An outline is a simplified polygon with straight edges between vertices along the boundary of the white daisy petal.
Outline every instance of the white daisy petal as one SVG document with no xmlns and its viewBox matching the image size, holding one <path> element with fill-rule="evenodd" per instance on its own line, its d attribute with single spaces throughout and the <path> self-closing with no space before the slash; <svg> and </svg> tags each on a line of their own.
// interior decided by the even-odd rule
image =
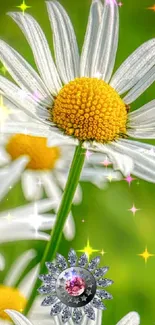
<svg viewBox="0 0 155 325">
<path fill-rule="evenodd" d="M 154 56 L 155 48 L 155 39 L 153 39 L 146 42 L 133 52 L 123 63 L 118 69 L 115 73 L 110 82 L 110 85 L 120 94 L 122 94 L 130 89 L 145 75 L 155 64 L 155 54 Z"/>
<path fill-rule="evenodd" d="M 136 84 L 128 93 L 123 99 L 123 101 L 127 104 L 129 104 L 136 100 L 155 80 L 155 67 L 154 67 L 148 71 Z"/>
<path fill-rule="evenodd" d="M 23 270 L 28 266 L 29 262 L 35 258 L 36 256 L 36 251 L 33 249 L 31 249 L 25 252 L 17 258 L 11 267 L 10 266 L 9 273 L 8 271 L 6 278 L 5 276 L 4 284 L 8 286 L 14 286 L 15 283 L 19 277 L 21 273 L 21 270 Z"/>
<path fill-rule="evenodd" d="M 35 282 L 38 277 L 40 269 L 40 265 L 39 264 L 35 266 L 24 278 L 20 284 L 19 287 L 18 286 L 20 292 L 28 299 L 32 291 L 32 289 L 34 286 Z"/>
<path fill-rule="evenodd" d="M 0 76 L 0 90 L 1 90 L 3 95 L 6 97 L 21 109 L 25 111 L 28 115 L 34 118 L 39 120 L 39 117 L 44 117 L 44 119 L 47 119 L 49 116 L 48 111 L 44 109 L 32 100 L 31 101 L 30 95 L 23 91 L 17 86 L 2 76 Z M 9 109 L 9 104 L 8 107 Z"/>
<path fill-rule="evenodd" d="M 56 217 L 56 215 L 50 214 L 46 214 L 48 213 L 41 215 L 37 215 L 37 219 L 38 223 L 37 229 L 42 231 L 51 230 L 53 227 L 55 223 Z M 31 219 L 32 221 L 32 218 L 33 216 L 28 219 Z"/>
<path fill-rule="evenodd" d="M 0 253 L 0 271 L 3 271 L 5 268 L 5 260 L 4 256 Z"/>
<path fill-rule="evenodd" d="M 60 189 L 56 183 L 51 173 L 44 173 L 41 175 L 41 179 L 43 183 L 44 189 L 45 187 L 45 191 L 47 195 L 47 196 L 53 198 L 53 200 L 59 201 L 61 199 L 62 193 Z"/>
<path fill-rule="evenodd" d="M 91 72 L 91 76 L 93 77 L 97 77 L 101 78 L 107 82 L 108 82 L 111 76 L 115 62 L 116 53 L 118 44 L 118 30 L 119 24 L 118 7 L 114 2 L 113 0 L 108 0 L 110 1 L 105 1 L 105 3 L 103 9 L 102 19 L 98 32 L 97 41 L 95 47 Z"/>
<path fill-rule="evenodd" d="M 133 165 L 133 160 L 127 155 L 116 152 L 115 148 L 112 147 L 112 143 L 108 145 L 104 145 L 99 143 L 94 142 L 93 146 L 88 143 L 85 143 L 84 146 L 86 149 L 90 150 L 103 152 L 105 154 L 109 157 L 110 161 L 112 161 L 114 169 L 116 170 L 120 170 L 125 176 L 128 176 L 131 172 L 133 169 L 134 163 Z"/>
<path fill-rule="evenodd" d="M 47 8 L 52 28 L 53 32 L 53 39 L 55 50 L 56 61 L 59 73 L 64 83 L 67 83 L 75 78 L 79 76 L 79 56 L 77 43 L 76 38 L 70 19 L 67 14 L 63 7 L 62 7 L 58 1 L 54 1 L 47 2 Z"/>
<path fill-rule="evenodd" d="M 65 238 L 68 240 L 72 240 L 74 238 L 75 234 L 75 224 L 72 214 L 70 213 L 67 219 L 63 230 Z"/>
<path fill-rule="evenodd" d="M 131 312 L 129 313 L 120 320 L 116 325 L 139 325 L 140 323 L 140 318 L 138 313 L 136 312 Z"/>
<path fill-rule="evenodd" d="M 24 240 L 42 240 L 47 241 L 50 239 L 50 235 L 47 234 L 42 232 L 34 231 L 30 229 L 23 229 L 23 223 L 21 226 L 17 224 L 14 224 L 15 227 L 13 227 L 12 223 L 11 225 L 10 227 L 8 223 L 8 226 L 5 231 L 6 232 L 2 231 L 0 233 L 0 243 L 4 243 Z"/>
<path fill-rule="evenodd" d="M 16 325 L 33 325 L 25 316 L 18 312 L 14 310 L 8 309 L 7 309 L 4 311 L 8 314 L 15 324 Z"/>
<path fill-rule="evenodd" d="M 5 133 L 6 132 L 9 134 L 26 134 L 34 136 L 42 137 L 46 137 L 51 136 L 51 132 L 50 130 L 51 128 L 47 125 L 42 124 L 37 121 L 35 122 L 29 122 L 31 121 L 25 122 L 16 122 L 12 121 L 14 122 L 6 122 L 2 127 L 1 132 Z"/>
<path fill-rule="evenodd" d="M 66 144 L 66 145 L 70 146 L 68 145 L 75 145 L 75 146 L 79 144 L 79 140 L 68 136 L 61 133 L 60 134 L 56 132 L 55 131 L 55 135 L 54 137 L 54 133 L 53 131 L 53 136 L 49 137 L 47 140 L 47 146 L 49 147 L 54 146 L 61 145 L 61 146 Z"/>
<path fill-rule="evenodd" d="M 134 127 L 133 129 L 129 129 L 127 133 L 129 136 L 137 139 L 155 139 L 155 127 L 151 128 L 147 127 L 149 128 L 144 128 Z"/>
<path fill-rule="evenodd" d="M 33 17 L 28 14 L 24 14 L 17 12 L 8 13 L 19 26 L 23 32 L 29 43 L 34 55 L 35 61 L 41 76 L 45 84 L 53 95 L 56 95 L 59 90 L 61 89 L 62 85 L 58 74 L 53 60 L 51 54 L 47 41 L 43 32 L 39 25 Z"/>
<path fill-rule="evenodd" d="M 149 126 L 151 122 L 155 124 L 155 100 L 153 100 L 148 103 L 144 105 L 140 108 L 128 114 L 128 118 L 129 122 L 128 125 L 130 127 L 134 127 L 135 125 L 140 127 L 146 124 L 147 125 Z"/>
<path fill-rule="evenodd" d="M 10 162 L 10 158 L 9 154 L 7 154 L 6 150 L 4 150 L 6 149 L 0 146 L 0 167 L 5 165 L 9 163 Z"/>
<path fill-rule="evenodd" d="M 9 214 L 13 217 L 21 217 L 21 218 L 25 216 L 26 217 L 29 215 L 33 215 L 36 211 L 39 215 L 40 213 L 44 213 L 47 211 L 52 210 L 52 209 L 57 207 L 57 202 L 53 200 L 49 199 L 44 199 L 39 201 L 31 203 L 30 203 L 26 205 L 17 207 L 18 208 L 12 209 L 7 210 L 7 214 Z M 6 211 L 2 211 L 4 212 L 0 212 L 0 218 L 2 217 L 6 217 Z"/>
<path fill-rule="evenodd" d="M 14 186 L 17 181 L 19 180 L 21 175 L 27 164 L 29 160 L 27 157 L 21 157 L 13 162 L 10 167 L 6 169 L 6 174 L 2 175 L 1 174 L 0 180 L 1 184 L 0 189 L 0 201 L 6 195 L 9 190 L 10 187 Z"/>
<path fill-rule="evenodd" d="M 37 183 L 38 179 L 36 173 L 34 171 L 26 170 L 21 176 L 22 187 L 25 197 L 29 202 L 29 200 L 33 200 L 33 201 L 37 200 L 41 198 L 43 194 L 43 191 L 42 186 L 38 185 Z"/>
<path fill-rule="evenodd" d="M 123 154 L 129 155 L 133 160 L 134 164 L 133 173 L 136 177 L 136 172 L 140 173 L 144 173 L 143 179 L 150 181 L 151 176 L 152 178 L 151 182 L 155 182 L 155 155 L 153 156 L 150 151 L 152 148 L 152 146 L 147 144 L 130 140 L 127 140 L 123 139 L 118 141 L 114 144 L 111 144 L 115 150 Z"/>
<path fill-rule="evenodd" d="M 99 25 L 101 21 L 103 6 L 100 0 L 93 0 L 91 5 L 89 17 L 88 22 L 87 29 L 84 42 L 81 56 L 80 75 L 82 77 L 90 77 L 91 68 L 93 55 L 99 27 Z"/>
<path fill-rule="evenodd" d="M 20 87 L 29 93 L 33 95 L 37 92 L 41 100 L 48 105 L 50 105 L 52 99 L 46 87 L 43 82 L 39 76 L 35 71 L 26 61 L 21 55 L 6 43 L 4 41 L 0 40 L 0 59 L 7 69 L 11 75 Z"/>
</svg>

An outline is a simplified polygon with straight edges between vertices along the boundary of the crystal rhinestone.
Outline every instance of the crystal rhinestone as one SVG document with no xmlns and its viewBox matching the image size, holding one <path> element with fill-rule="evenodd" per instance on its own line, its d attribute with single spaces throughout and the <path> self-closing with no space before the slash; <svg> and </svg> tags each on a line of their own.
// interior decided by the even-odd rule
<svg viewBox="0 0 155 325">
<path fill-rule="evenodd" d="M 59 275 L 61 272 L 57 266 L 52 262 L 46 262 L 45 264 L 47 268 L 49 271 L 50 272 L 55 275 L 55 274 Z"/>
<path fill-rule="evenodd" d="M 68 261 L 70 264 L 70 266 L 76 266 L 77 260 L 77 256 L 76 252 L 72 249 L 70 249 L 68 256 Z"/>
<path fill-rule="evenodd" d="M 106 278 L 104 279 L 97 280 L 96 284 L 97 282 L 97 286 L 102 287 L 106 287 L 112 285 L 114 283 L 113 280 L 107 279 Z"/>
<path fill-rule="evenodd" d="M 81 267 L 86 267 L 84 266 L 88 263 L 88 259 L 86 254 L 85 253 L 81 255 L 78 261 L 78 265 Z"/>
<path fill-rule="evenodd" d="M 88 265 L 88 269 L 90 272 L 94 271 L 100 262 L 100 257 L 98 256 L 96 257 L 90 261 L 90 263 Z"/>
<path fill-rule="evenodd" d="M 57 299 L 57 297 L 55 296 L 47 296 L 43 301 L 41 305 L 44 306 L 49 306 L 53 304 Z"/>
<path fill-rule="evenodd" d="M 113 299 L 113 296 L 111 294 L 104 290 L 97 290 L 96 293 L 97 296 L 102 299 L 107 299 L 108 300 Z"/>
<path fill-rule="evenodd" d="M 109 267 L 101 267 L 103 268 L 96 269 L 94 273 L 94 277 L 96 278 L 100 278 L 102 276 L 106 274 L 109 269 Z"/>
<path fill-rule="evenodd" d="M 77 308 L 73 310 L 73 313 L 72 318 L 75 324 L 80 324 L 82 319 L 82 313 L 80 309 L 78 308 Z"/>
<path fill-rule="evenodd" d="M 55 286 L 45 285 L 46 286 L 41 286 L 38 290 L 39 293 L 42 294 L 48 294 L 52 292 L 55 292 Z"/>
<path fill-rule="evenodd" d="M 61 316 L 62 322 L 65 323 L 68 321 L 69 321 L 69 320 L 71 317 L 71 309 L 69 307 L 65 307 L 62 311 Z"/>
<path fill-rule="evenodd" d="M 81 295 L 84 291 L 86 287 L 86 283 L 85 283 L 84 279 L 83 279 L 80 277 L 76 276 L 71 279 L 66 281 L 66 283 L 65 288 L 69 295 L 73 296 L 77 296 Z"/>
<path fill-rule="evenodd" d="M 95 320 L 95 314 L 94 310 L 90 305 L 86 305 L 85 307 L 84 305 L 84 311 L 87 317 L 91 319 L 91 320 Z"/>
<path fill-rule="evenodd" d="M 63 255 L 62 257 L 62 255 L 57 253 L 56 260 L 57 263 L 60 268 L 64 270 L 65 269 L 68 267 L 66 259 L 65 259 Z"/>
<path fill-rule="evenodd" d="M 39 279 L 45 283 L 50 283 L 54 284 L 56 281 L 56 279 L 51 275 L 47 274 L 43 275 L 45 274 L 41 275 L 39 275 Z"/>
<path fill-rule="evenodd" d="M 58 315 L 61 311 L 64 305 L 60 302 L 53 304 L 52 308 L 51 309 L 51 314 L 50 312 L 51 316 L 53 316 Z"/>
<path fill-rule="evenodd" d="M 93 308 L 94 307 L 98 309 L 105 310 L 106 310 L 106 307 L 105 306 L 100 299 L 96 298 L 95 297 L 92 301 Z"/>
</svg>

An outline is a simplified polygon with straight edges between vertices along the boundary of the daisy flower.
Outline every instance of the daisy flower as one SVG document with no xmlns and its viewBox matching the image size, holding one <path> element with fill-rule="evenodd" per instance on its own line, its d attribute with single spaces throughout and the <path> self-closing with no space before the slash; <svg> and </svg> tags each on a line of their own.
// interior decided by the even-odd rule
<svg viewBox="0 0 155 325">
<path fill-rule="evenodd" d="M 84 148 L 105 153 L 113 163 L 114 167 L 122 171 L 124 175 L 129 175 L 131 170 L 136 176 L 155 183 L 155 158 L 150 152 L 152 145 L 129 139 L 129 137 L 143 139 L 155 139 L 154 127 L 155 105 L 154 100 L 133 112 L 129 112 L 130 106 L 155 80 L 155 39 L 150 40 L 143 44 L 125 60 L 116 72 L 112 75 L 117 51 L 119 22 L 118 7 L 113 0 L 104 1 L 104 6 L 100 0 L 93 0 L 91 7 L 81 57 L 79 53 L 76 39 L 72 24 L 64 8 L 56 1 L 50 1 L 46 3 L 53 34 L 53 40 L 56 65 L 54 62 L 44 33 L 34 18 L 29 15 L 16 12 L 9 14 L 22 30 L 33 52 L 38 72 L 31 67 L 19 53 L 2 40 L 0 42 L 0 59 L 18 85 L 14 84 L 2 76 L 0 78 L 0 87 L 2 94 L 18 107 L 32 116 L 35 120 L 30 126 L 25 122 L 25 126 L 32 136 L 34 129 L 38 128 L 38 133 L 50 132 L 50 138 L 49 143 L 55 143 L 59 140 L 75 145 L 82 144 Z"/>
<path fill-rule="evenodd" d="M 5 275 L 4 281 L 0 285 L 0 325 L 11 325 L 12 323 L 9 317 L 5 311 L 5 309 L 13 309 L 17 312 L 23 312 L 25 306 L 30 294 L 35 278 L 38 274 L 39 270 L 39 266 L 37 265 L 30 270 L 24 277 L 22 275 L 33 262 L 35 262 L 36 255 L 37 255 L 35 250 L 32 249 L 25 252 L 19 256 L 11 266 L 9 270 Z M 40 320 L 45 321 L 45 325 L 54 324 L 54 320 L 50 317 L 50 323 L 45 314 L 40 306 L 41 302 L 39 296 L 35 301 L 34 307 L 32 308 L 31 313 L 29 317 L 32 322 L 37 325 L 39 324 Z M 1 261 L 3 258 L 3 271 L 5 271 L 5 257 L 1 254 L 0 259 Z M 23 324 L 22 319 L 21 324 Z M 20 324 L 18 321 L 17 324 Z"/>
<path fill-rule="evenodd" d="M 30 125 L 33 124 L 33 119 L 29 117 L 25 114 L 14 108 L 12 110 L 11 119 L 8 118 L 7 127 L 6 125 L 2 126 L 3 132 L 0 137 L 0 169 L 1 173 L 7 166 L 15 165 L 12 180 L 8 182 L 11 187 L 21 178 L 21 182 L 24 195 L 27 200 L 37 200 L 41 198 L 45 192 L 47 196 L 58 201 L 59 202 L 67 180 L 69 167 L 73 157 L 73 145 L 63 144 L 61 141 L 55 145 L 48 147 L 47 144 L 49 133 L 47 132 L 38 137 L 36 132 L 34 136 L 26 134 L 29 131 L 25 129 L 25 134 L 21 134 L 21 128 L 23 129 L 25 122 Z M 81 176 L 81 181 L 88 181 L 96 185 L 100 188 L 103 188 L 108 179 L 107 178 L 110 173 L 113 180 L 120 180 L 121 176 L 119 172 L 115 172 L 110 168 L 105 168 L 101 163 L 103 159 L 100 153 L 99 154 L 91 155 L 85 160 L 85 164 Z M 80 203 L 82 198 L 82 192 L 79 184 L 72 203 L 76 204 Z M 20 126 L 17 133 L 14 135 L 14 123 L 18 122 Z M 6 181 L 4 178 L 4 185 Z M 1 183 L 3 187 L 3 181 Z"/>
<path fill-rule="evenodd" d="M 18 207 L 0 212 L 0 244 L 4 243 L 21 240 L 41 240 L 46 241 L 50 240 L 50 236 L 45 231 L 53 229 L 56 219 L 56 215 L 51 213 L 45 213 L 56 208 L 57 202 L 47 199 L 43 199 L 45 200 L 38 201 L 34 203 L 29 204 Z M 73 218 L 71 212 L 66 221 L 63 232 L 66 239 L 71 241 L 74 237 L 75 233 L 75 226 Z"/>
<path fill-rule="evenodd" d="M 34 325 L 35 323 L 32 324 L 25 316 L 18 312 L 13 310 L 5 310 L 5 311 L 12 319 L 15 323 L 17 325 Z M 137 312 L 130 312 L 119 321 L 116 325 L 139 325 L 140 323 L 140 318 Z M 95 322 L 90 320 L 87 321 L 87 325 L 101 325 L 102 323 L 102 318 L 101 311 L 98 311 L 97 313 L 97 317 Z M 52 322 L 44 322 L 44 324 L 49 325 L 59 325 L 63 324 L 58 320 L 56 320 Z M 67 322 L 66 325 L 73 325 L 73 322 Z M 81 325 L 85 325 L 85 319 L 84 319 L 81 324 Z"/>
</svg>

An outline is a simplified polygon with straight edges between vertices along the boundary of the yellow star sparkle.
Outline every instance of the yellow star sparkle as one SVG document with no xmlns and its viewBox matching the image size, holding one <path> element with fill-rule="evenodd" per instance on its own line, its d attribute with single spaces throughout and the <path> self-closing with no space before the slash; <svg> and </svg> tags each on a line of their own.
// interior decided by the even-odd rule
<svg viewBox="0 0 155 325">
<path fill-rule="evenodd" d="M 23 0 L 22 4 L 20 6 L 16 6 L 16 7 L 21 9 L 23 13 L 24 16 L 25 11 L 29 8 L 31 8 L 31 6 L 27 6 L 24 0 Z"/>
<path fill-rule="evenodd" d="M 8 222 L 9 224 L 13 218 L 11 214 L 9 212 L 6 217 L 4 217 Z"/>
<path fill-rule="evenodd" d="M 140 254 L 137 255 L 140 256 L 145 260 L 145 264 L 146 264 L 148 259 L 151 257 L 155 256 L 154 254 L 150 254 L 147 249 L 147 247 L 146 247 L 144 252 Z"/>
<path fill-rule="evenodd" d="M 106 177 L 109 181 L 110 183 L 113 179 L 113 178 L 112 174 L 110 174 Z"/>
<path fill-rule="evenodd" d="M 107 253 L 102 249 L 100 252 L 100 253 L 102 256 Z"/>
<path fill-rule="evenodd" d="M 6 107 L 3 102 L 3 98 L 1 94 L 0 97 L 0 125 L 2 125 L 7 118 L 10 113 L 11 115 L 11 110 Z"/>
<path fill-rule="evenodd" d="M 87 241 L 87 245 L 83 248 L 85 249 L 79 250 L 77 251 L 80 252 L 81 252 L 86 254 L 88 258 L 89 259 L 91 255 L 95 252 L 99 252 L 100 250 L 93 249 L 90 245 L 89 238 Z"/>
<path fill-rule="evenodd" d="M 0 71 L 4 74 L 2 75 L 6 75 L 7 70 L 5 66 L 3 64 L 1 68 L 0 69 Z"/>
<path fill-rule="evenodd" d="M 152 7 L 151 7 L 146 8 L 155 12 L 155 3 Z"/>
</svg>

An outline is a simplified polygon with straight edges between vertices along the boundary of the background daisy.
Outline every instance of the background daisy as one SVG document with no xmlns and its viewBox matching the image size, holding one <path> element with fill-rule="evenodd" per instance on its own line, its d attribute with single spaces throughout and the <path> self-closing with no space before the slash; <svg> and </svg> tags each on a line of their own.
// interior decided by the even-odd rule
<svg viewBox="0 0 155 325">
<path fill-rule="evenodd" d="M 11 242 L 18 240 L 42 240 L 47 241 L 50 239 L 50 235 L 44 232 L 53 228 L 56 220 L 56 215 L 51 213 L 46 213 L 46 212 L 57 209 L 57 201 L 54 201 L 47 199 L 44 200 L 38 201 L 34 203 L 29 204 L 0 212 L 0 244 L 4 243 Z M 75 233 L 75 226 L 73 218 L 71 214 L 70 214 L 66 222 L 64 229 L 64 234 L 67 240 L 73 240 Z"/>
</svg>

